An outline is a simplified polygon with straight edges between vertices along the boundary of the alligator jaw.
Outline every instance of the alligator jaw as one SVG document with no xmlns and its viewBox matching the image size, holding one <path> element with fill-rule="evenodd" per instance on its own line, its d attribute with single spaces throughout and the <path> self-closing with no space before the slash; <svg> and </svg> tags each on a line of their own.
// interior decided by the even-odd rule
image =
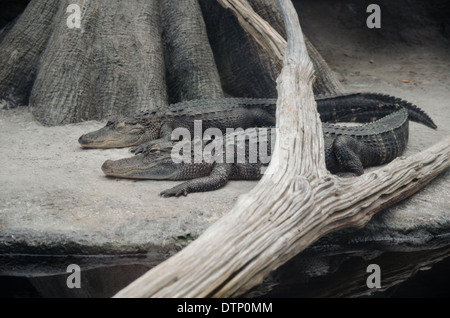
<svg viewBox="0 0 450 318">
<path fill-rule="evenodd" d="M 98 130 L 81 136 L 78 141 L 83 148 L 121 148 L 133 146 L 137 145 L 145 141 L 145 131 L 143 127 L 139 125 L 131 126 L 123 128 L 119 131 L 108 125 Z"/>
<path fill-rule="evenodd" d="M 114 144 L 124 144 L 120 141 L 122 140 L 121 138 L 105 140 L 100 142 L 90 141 L 93 139 L 89 139 L 89 134 L 87 134 L 81 136 L 78 141 L 83 148 L 122 148 L 118 146 L 114 146 Z M 121 146 L 124 147 L 128 147 L 126 144 L 125 146 Z"/>
<path fill-rule="evenodd" d="M 144 154 L 140 154 L 133 157 L 113 161 L 108 159 L 102 166 L 102 170 L 107 176 L 123 178 L 140 179 L 165 180 L 176 180 L 182 166 L 173 162 L 171 158 L 155 159 L 148 159 Z"/>
</svg>

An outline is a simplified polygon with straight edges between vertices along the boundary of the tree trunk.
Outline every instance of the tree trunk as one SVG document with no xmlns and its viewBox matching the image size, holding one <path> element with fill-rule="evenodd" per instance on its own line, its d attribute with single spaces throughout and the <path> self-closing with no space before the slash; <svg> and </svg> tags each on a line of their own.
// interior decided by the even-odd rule
<svg viewBox="0 0 450 318">
<path fill-rule="evenodd" d="M 218 70 L 216 66 L 211 48 L 209 44 L 205 25 L 199 4 L 197 0 L 169 0 L 161 2 L 162 9 L 163 41 L 165 48 L 164 53 L 167 71 L 167 85 L 171 103 L 175 103 L 179 101 L 206 98 L 218 98 L 223 97 L 223 93 Z"/>
<path fill-rule="evenodd" d="M 121 292 L 118 296 L 236 296 L 259 282 L 271 271 L 327 233 L 349 226 L 363 226 L 373 214 L 415 192 L 450 165 L 450 136 L 427 151 L 410 158 L 397 160 L 384 168 L 355 179 L 342 179 L 328 174 L 324 165 L 321 125 L 315 108 L 313 85 L 315 75 L 314 93 L 336 93 L 344 90 L 311 44 L 303 38 L 294 9 L 288 0 L 281 0 L 283 14 L 271 0 L 227 0 L 244 18 L 239 20 L 213 0 L 174 0 L 163 2 L 157 0 L 107 1 L 32 0 L 22 14 L 0 32 L 0 96 L 10 107 L 29 103 L 36 118 L 45 125 L 56 125 L 137 112 L 167 105 L 171 101 L 204 97 L 220 97 L 224 93 L 231 96 L 272 97 L 277 95 L 275 80 L 278 76 L 277 124 L 279 132 L 270 170 L 252 192 L 242 197 L 231 211 L 185 249 L 153 270 Z M 66 22 L 70 14 L 65 10 L 73 2 L 81 7 L 81 29 L 69 29 Z M 251 35 L 243 30 L 239 22 L 257 31 Z M 270 22 L 266 23 L 253 13 L 252 7 Z M 269 45 L 262 51 L 265 42 L 278 44 L 278 51 Z M 282 15 L 287 25 L 284 35 L 281 19 Z M 289 40 L 287 47 L 283 38 L 285 34 Z"/>
<path fill-rule="evenodd" d="M 286 40 L 286 34 L 281 13 L 274 1 L 268 0 L 263 0 L 259 1 L 255 0 L 250 1 L 251 5 L 247 2 L 240 2 L 237 8 L 227 0 L 217 0 L 223 7 L 231 10 L 237 17 L 240 24 L 247 33 L 255 38 L 256 42 L 268 53 L 277 69 L 274 73 L 278 76 L 283 64 L 283 60 L 284 51 L 287 45 Z M 342 85 L 337 79 L 325 61 L 309 40 L 303 34 L 308 54 L 313 64 L 315 72 L 315 79 L 313 83 L 314 93 L 328 95 L 341 94 L 345 91 Z M 264 33 L 255 32 L 247 20 L 252 11 L 258 14 L 263 19 L 258 19 L 258 25 L 261 30 L 264 29 Z M 271 34 L 272 41 L 271 43 L 267 34 Z"/>
<path fill-rule="evenodd" d="M 116 297 L 227 297 L 240 295 L 263 280 L 269 273 L 306 248 L 319 238 L 333 231 L 349 227 L 363 227 L 374 214 L 414 193 L 450 166 L 450 136 L 426 151 L 409 158 L 397 159 L 387 166 L 357 178 L 342 179 L 328 173 L 325 167 L 321 124 L 316 109 L 312 87 L 313 75 L 312 63 L 309 59 L 296 13 L 289 0 L 280 0 L 286 24 L 287 36 L 289 40 L 285 53 L 283 70 L 278 80 L 277 123 L 279 130 L 275 149 L 268 172 L 251 192 L 241 197 L 231 211 L 214 224 L 196 240 L 174 256 L 151 270 L 117 294 Z M 245 19 L 255 31 L 258 27 L 258 17 L 249 11 L 242 0 L 227 0 L 240 9 L 239 13 L 248 14 Z"/>
<path fill-rule="evenodd" d="M 276 97 L 276 79 L 281 68 L 281 55 L 273 60 L 240 25 L 234 16 L 215 1 L 205 0 L 151 1 L 135 0 L 124 3 L 117 0 L 79 1 L 42 1 L 32 0 L 21 15 L 0 31 L 0 99 L 10 107 L 29 104 L 35 117 L 43 124 L 56 125 L 120 115 L 129 115 L 141 111 L 162 107 L 175 102 L 200 98 L 216 98 L 224 95 L 238 97 Z M 310 53 L 316 66 L 315 94 L 343 92 L 342 87 L 332 86 L 336 79 L 327 65 L 311 45 Z M 248 4 L 267 19 L 281 37 L 285 36 L 284 26 L 278 6 L 274 0 L 252 1 Z M 81 28 L 70 29 L 66 23 L 72 13 L 66 10 L 71 3 L 80 5 L 81 12 Z"/>
<path fill-rule="evenodd" d="M 159 1 L 135 1 L 125 4 L 121 1 L 77 1 L 81 9 L 81 28 L 69 29 L 66 22 L 70 15 L 65 11 L 73 1 L 39 1 L 35 0 L 30 2 L 25 11 L 7 34 L 0 45 L 0 97 L 10 100 L 15 104 L 30 104 L 37 119 L 44 124 L 55 125 L 90 119 L 99 119 L 114 114 L 126 113 L 130 114 L 140 110 L 167 105 L 167 97 L 164 77 L 165 71 L 161 39 Z"/>
<path fill-rule="evenodd" d="M 155 0 L 148 1 L 140 0 L 125 4 L 121 1 L 79 1 L 82 12 L 81 29 L 68 29 L 66 22 L 68 15 L 65 10 L 71 1 L 57 1 L 58 11 L 54 19 L 55 23 L 52 36 L 42 56 L 37 77 L 30 98 L 30 104 L 37 119 L 46 125 L 63 124 L 81 120 L 98 119 L 115 114 L 131 114 L 141 110 L 163 106 L 167 104 L 162 46 L 160 37 L 161 29 L 159 21 L 159 2 Z M 34 1 L 29 5 L 35 5 Z"/>
<path fill-rule="evenodd" d="M 37 67 L 40 57 L 46 46 L 53 28 L 53 20 L 58 8 L 58 0 L 51 1 L 36 1 L 28 6 L 18 19 L 6 27 L 9 31 L 5 30 L 2 34 L 2 40 L 0 44 L 0 98 L 6 100 L 11 107 L 28 104 L 28 99 L 36 77 Z"/>
<path fill-rule="evenodd" d="M 232 13 L 224 9 L 217 1 L 203 0 L 199 0 L 202 10 L 208 32 L 208 36 L 215 58 L 220 75 L 222 86 L 226 95 L 236 97 L 276 97 L 276 84 L 275 80 L 278 75 L 277 69 L 267 54 L 262 51 L 249 34 L 244 31 Z"/>
</svg>

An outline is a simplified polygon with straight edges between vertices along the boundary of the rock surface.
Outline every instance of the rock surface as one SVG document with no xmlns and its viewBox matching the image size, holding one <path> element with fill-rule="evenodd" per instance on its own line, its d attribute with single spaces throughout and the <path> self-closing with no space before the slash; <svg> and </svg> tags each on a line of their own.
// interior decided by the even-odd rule
<svg viewBox="0 0 450 318">
<path fill-rule="evenodd" d="M 15 254 L 48 254 L 55 255 L 78 254 L 146 254 L 148 259 L 156 263 L 168 257 L 197 237 L 211 224 L 229 210 L 240 195 L 250 190 L 256 182 L 234 181 L 218 191 L 191 194 L 187 197 L 166 199 L 159 197 L 158 193 L 177 184 L 169 181 L 136 181 L 104 177 L 100 167 L 105 160 L 131 156 L 127 149 L 101 150 L 83 150 L 77 143 L 78 136 L 102 127 L 104 122 L 87 122 L 57 127 L 45 127 L 35 122 L 27 106 L 15 109 L 0 111 L 0 161 L 2 165 L 0 172 L 0 253 Z M 354 30 L 344 37 L 345 29 L 335 28 L 339 35 L 334 42 L 324 23 L 313 23 L 307 18 L 301 18 L 306 32 L 349 91 L 369 91 L 395 95 L 418 105 L 434 119 L 439 128 L 435 131 L 415 123 L 410 124 L 410 142 L 405 156 L 421 151 L 450 133 L 450 67 L 448 60 L 450 54 L 448 44 L 424 45 L 392 45 L 374 50 L 359 39 L 356 46 L 352 41 Z M 367 242 L 379 243 L 388 248 L 395 246 L 417 246 L 448 238 L 450 231 L 450 172 L 448 171 L 411 198 L 377 215 L 365 229 L 356 232 L 335 234 L 332 241 L 344 244 Z"/>
</svg>

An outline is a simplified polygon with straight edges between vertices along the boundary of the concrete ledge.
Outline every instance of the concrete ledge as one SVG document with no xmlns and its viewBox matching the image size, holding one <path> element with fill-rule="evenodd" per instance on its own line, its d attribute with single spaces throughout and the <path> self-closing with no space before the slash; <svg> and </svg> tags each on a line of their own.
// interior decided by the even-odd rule
<svg viewBox="0 0 450 318">
<path fill-rule="evenodd" d="M 0 253 L 7 254 L 87 255 L 112 254 L 145 254 L 158 261 L 168 257 L 197 237 L 210 225 L 230 209 L 240 195 L 249 191 L 256 183 L 248 181 L 233 181 L 218 191 L 191 194 L 187 197 L 166 199 L 159 197 L 158 193 L 179 183 L 166 181 L 136 181 L 104 177 L 100 167 L 106 159 L 117 159 L 133 155 L 126 149 L 100 150 L 82 150 L 77 141 L 80 135 L 103 127 L 104 122 L 87 122 L 57 127 L 44 127 L 34 120 L 26 106 L 15 109 L 0 111 L 0 181 Z M 434 119 L 439 128 L 435 131 L 415 123 L 410 124 L 410 142 L 405 156 L 421 151 L 450 133 L 450 71 L 448 46 L 435 41 L 436 45 L 414 46 L 406 43 L 392 44 L 372 50 L 372 43 L 364 43 L 357 27 L 348 32 L 342 22 L 345 16 L 332 21 L 341 21 L 331 33 L 328 24 L 320 20 L 331 18 L 317 13 L 322 7 L 309 7 L 302 19 L 306 32 L 349 91 L 365 91 L 385 93 L 400 97 L 418 105 Z M 442 238 L 450 232 L 450 173 L 446 172 L 435 180 L 420 193 L 375 217 L 365 229 L 355 233 L 352 239 L 344 235 L 340 237 L 346 244 L 366 242 L 384 242 L 385 247 L 406 244 L 426 244 L 436 237 Z"/>
</svg>

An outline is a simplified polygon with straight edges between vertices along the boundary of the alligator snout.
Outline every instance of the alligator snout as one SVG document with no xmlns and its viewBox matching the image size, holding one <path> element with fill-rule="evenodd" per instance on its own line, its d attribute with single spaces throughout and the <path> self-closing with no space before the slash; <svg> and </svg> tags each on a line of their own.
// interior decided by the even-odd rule
<svg viewBox="0 0 450 318">
<path fill-rule="evenodd" d="M 85 145 L 89 144 L 89 141 L 86 135 L 82 135 L 78 140 L 78 141 L 81 146 L 85 146 Z"/>
<path fill-rule="evenodd" d="M 114 139 L 110 138 L 111 139 L 107 139 L 102 136 L 101 136 L 96 132 L 92 132 L 94 133 L 83 134 L 78 140 L 79 144 L 84 148 L 108 148 L 109 144 L 113 143 Z"/>
<path fill-rule="evenodd" d="M 113 165 L 114 161 L 110 160 L 108 160 L 104 162 L 101 168 L 103 172 L 107 175 L 112 173 L 113 171 Z"/>
</svg>

